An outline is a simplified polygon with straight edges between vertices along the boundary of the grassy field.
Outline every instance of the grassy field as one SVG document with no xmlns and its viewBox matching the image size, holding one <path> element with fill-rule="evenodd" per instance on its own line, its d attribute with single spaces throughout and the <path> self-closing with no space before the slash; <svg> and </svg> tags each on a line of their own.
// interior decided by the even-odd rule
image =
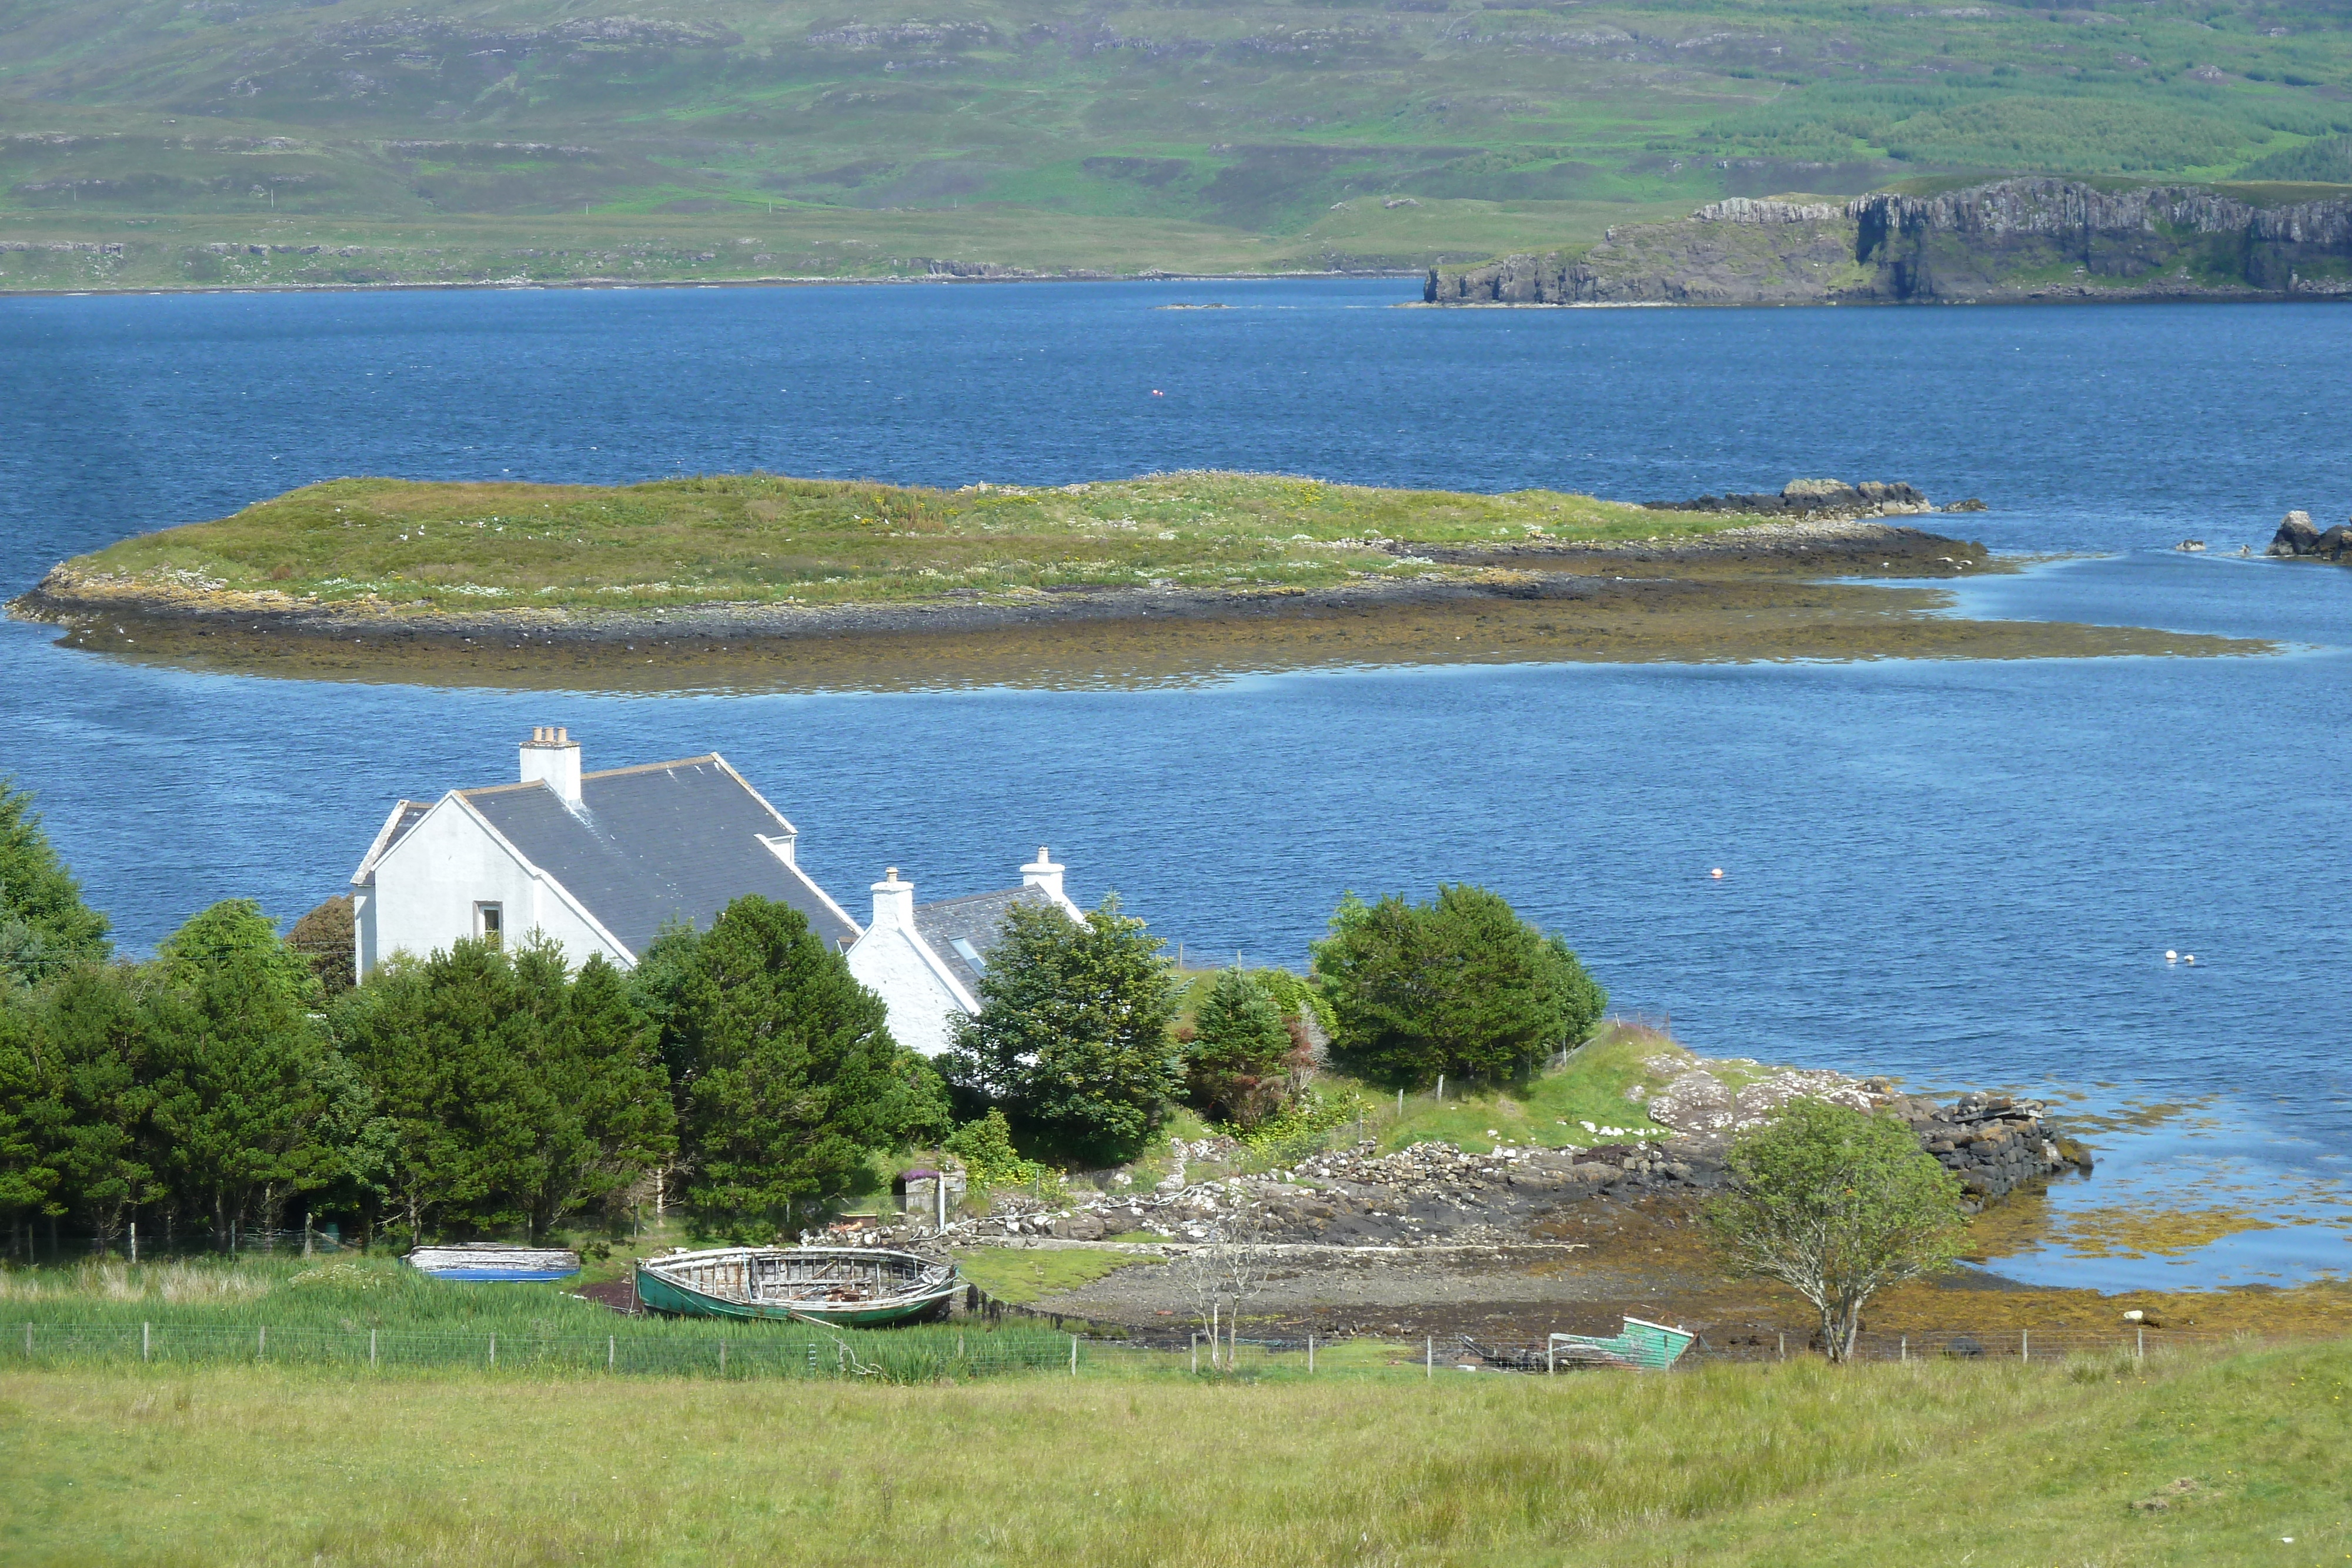
<svg viewBox="0 0 2352 1568">
<path fill-rule="evenodd" d="M 727 1563 L 1141 1565 L 1371 1564 L 1785 1565 L 2099 1563 L 2104 1568 L 2342 1563 L 2352 1548 L 2342 1456 L 2352 1438 L 2352 1348 L 2341 1343 L 2060 1364 L 1713 1366 L 1656 1377 L 1400 1376 L 1270 1383 L 1041 1374 L 1007 1382 L 928 1388 L 703 1384 L 466 1376 L 366 1378 L 269 1370 L 0 1373 L 0 1427 L 11 1457 L 0 1487 L 0 1555 L 13 1564 Z"/>
<path fill-rule="evenodd" d="M 345 0 L 332 7 L 139 0 L 0 0 L 0 288 L 228 287 L 296 283 L 923 275 L 939 266 L 1108 272 L 1407 267 L 1590 240 L 1608 223 L 1656 215 L 1726 194 L 1850 191 L 1955 170 L 2347 181 L 2352 42 L 2342 10 L 2309 0 L 2153 0 L 2126 8 L 1860 7 L 1832 0 L 1621 0 L 1560 9 L 1337 3 L 1286 7 L 1220 0 L 1085 14 L 1024 0 L 868 17 L 796 0 L 760 7 L 678 0 L 652 16 L 593 13 L 551 0 Z"/>
<path fill-rule="evenodd" d="M 1451 544 L 1639 538 L 1727 528 L 1741 518 L 1686 517 L 1541 490 L 1497 496 L 1371 489 L 1277 476 L 1184 472 L 1045 490 L 981 485 L 952 491 L 754 475 L 667 480 L 621 487 L 348 479 L 305 486 L 221 519 L 134 538 L 72 562 L 76 573 L 101 589 L 174 597 L 270 595 L 278 602 L 441 609 L 634 609 L 711 602 L 833 603 L 971 597 L 1090 585 L 1301 589 L 1436 569 L 1376 542 Z"/>
</svg>

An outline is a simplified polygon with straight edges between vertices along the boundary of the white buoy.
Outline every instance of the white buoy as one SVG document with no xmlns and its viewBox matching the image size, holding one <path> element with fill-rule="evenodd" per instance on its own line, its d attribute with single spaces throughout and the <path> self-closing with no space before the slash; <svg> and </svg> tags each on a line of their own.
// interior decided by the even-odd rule
<svg viewBox="0 0 2352 1568">
<path fill-rule="evenodd" d="M 2184 955 L 2183 962 L 2188 965 L 2193 965 L 2197 962 L 2195 955 L 2191 954 Z"/>
<path fill-rule="evenodd" d="M 2175 950 L 2168 949 L 2164 955 L 2165 960 L 2169 964 L 2177 962 L 2179 956 Z"/>
<path fill-rule="evenodd" d="M 1725 873 L 1722 868 L 1717 867 L 1711 870 L 1710 875 L 1712 879 L 1720 880 L 1724 878 Z"/>
</svg>

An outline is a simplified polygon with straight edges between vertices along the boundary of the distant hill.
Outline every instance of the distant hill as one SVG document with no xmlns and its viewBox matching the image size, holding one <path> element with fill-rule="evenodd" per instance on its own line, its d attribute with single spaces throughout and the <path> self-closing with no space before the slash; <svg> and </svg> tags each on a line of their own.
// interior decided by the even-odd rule
<svg viewBox="0 0 2352 1568">
<path fill-rule="evenodd" d="M 477 277 L 845 276 L 934 272 L 1402 268 L 1597 238 L 1612 222 L 1673 215 L 1716 198 L 1797 191 L 1840 196 L 1934 172 L 2351 179 L 2352 41 L 2341 6 L 2305 0 L 2069 9 L 1721 0 L 1504 7 L 1490 0 L 1102 7 L 955 0 L 909 10 L 677 0 L 646 16 L 542 0 L 0 0 L 0 287 Z"/>
</svg>

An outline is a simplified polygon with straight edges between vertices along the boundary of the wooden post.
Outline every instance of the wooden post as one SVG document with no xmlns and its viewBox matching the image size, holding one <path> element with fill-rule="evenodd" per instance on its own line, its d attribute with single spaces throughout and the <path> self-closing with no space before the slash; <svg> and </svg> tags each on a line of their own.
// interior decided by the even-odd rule
<svg viewBox="0 0 2352 1568">
<path fill-rule="evenodd" d="M 1192 1333 L 1190 1350 L 1192 1373 L 1197 1376 L 1199 1369 L 1199 1333 L 1195 1331 Z M 28 1357 L 30 1354 L 30 1324 L 27 1328 Z"/>
<path fill-rule="evenodd" d="M 1433 1335 L 1425 1339 L 1425 1379 L 1433 1377 Z"/>
<path fill-rule="evenodd" d="M 313 1232 L 310 1212 L 306 1208 L 304 1213 L 303 1243 L 302 1256 L 306 1258 L 312 1256 L 313 1247 Z"/>
<path fill-rule="evenodd" d="M 957 1354 L 959 1360 L 964 1359 L 966 1354 L 965 1349 L 965 1336 L 963 1332 L 960 1329 L 958 1339 L 958 1349 Z"/>
<path fill-rule="evenodd" d="M 377 1330 L 371 1328 L 370 1333 L 369 1364 L 372 1370 L 377 1366 L 378 1363 Z"/>
<path fill-rule="evenodd" d="M 1548 1338 L 1547 1346 L 1547 1375 L 1556 1375 L 1556 1343 Z"/>
<path fill-rule="evenodd" d="M 1907 1335 L 1901 1337 L 1899 1344 L 1898 1358 L 1900 1362 L 1907 1363 Z"/>
<path fill-rule="evenodd" d="M 32 1358 L 34 1352 L 34 1324 L 30 1322 L 24 1323 L 25 1334 L 26 1354 L 28 1361 Z"/>
<path fill-rule="evenodd" d="M 1442 1103 L 1444 1099 L 1444 1074 L 1441 1072 L 1437 1078 L 1435 1095 L 1437 1102 Z"/>
<path fill-rule="evenodd" d="M 616 1364 L 616 1336 L 608 1335 L 608 1359 L 607 1367 L 608 1373 L 614 1371 Z"/>
<path fill-rule="evenodd" d="M 2021 1362 L 2030 1362 L 2030 1331 L 2021 1330 Z"/>
<path fill-rule="evenodd" d="M 267 1329 L 264 1325 L 257 1330 L 257 1362 L 266 1356 L 266 1345 Z"/>
<path fill-rule="evenodd" d="M 496 1361 L 496 1335 L 494 1332 L 488 1335 L 488 1364 L 491 1368 L 495 1368 Z"/>
<path fill-rule="evenodd" d="M 1397 1114 L 1402 1118 L 1404 1109 L 1405 1091 L 1401 1087 L 1398 1092 L 1398 1101 Z"/>
<path fill-rule="evenodd" d="M 1779 1359 L 1785 1362 L 1786 1358 L 1786 1339 L 1785 1331 L 1781 1331 L 1779 1334 Z"/>
<path fill-rule="evenodd" d="M 137 1223 L 135 1218 L 129 1222 L 129 1263 L 135 1267 L 138 1261 L 138 1240 Z"/>
<path fill-rule="evenodd" d="M 2141 1326 L 2137 1329 L 2137 1342 L 2136 1359 L 2144 1362 L 2145 1357 L 2145 1327 Z M 30 1325 L 27 1325 L 28 1343 L 28 1355 L 30 1341 Z"/>
<path fill-rule="evenodd" d="M 152 1324 L 142 1321 L 142 1362 L 152 1361 Z"/>
<path fill-rule="evenodd" d="M 1213 1370 L 1219 1366 L 1222 1340 L 1222 1332 L 1219 1314 L 1221 1309 L 1219 1304 L 1213 1302 L 1211 1329 L 1209 1336 L 1211 1354 L 1211 1364 Z"/>
<path fill-rule="evenodd" d="M 1078 1336 L 1074 1333 L 1071 1337 L 1070 1351 L 1070 1375 L 1075 1377 L 1077 1374 L 1078 1366 Z"/>
<path fill-rule="evenodd" d="M 1313 1375 L 1315 1368 L 1316 1337 L 1310 1333 L 1307 1342 L 1307 1365 L 1308 1374 Z"/>
</svg>

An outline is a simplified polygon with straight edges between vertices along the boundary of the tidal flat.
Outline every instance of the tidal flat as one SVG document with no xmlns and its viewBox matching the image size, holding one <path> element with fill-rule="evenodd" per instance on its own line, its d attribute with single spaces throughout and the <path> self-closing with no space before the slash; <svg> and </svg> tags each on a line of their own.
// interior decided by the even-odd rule
<svg viewBox="0 0 2352 1568">
<path fill-rule="evenodd" d="M 65 626 L 65 645 L 135 661 L 297 678 L 536 689 L 796 691 L 1173 685 L 1271 671 L 1426 664 L 2223 655 L 2274 652 L 2268 642 L 2132 627 L 1960 618 L 1932 583 L 2006 570 L 1981 545 L 1907 526 L 1917 510 L 1761 522 L 1736 514 L 1685 514 L 1541 490 L 1496 496 L 1346 486 L 1280 476 L 1194 473 L 1038 489 L 976 485 L 957 491 L 742 476 L 615 487 L 343 481 L 307 486 L 217 520 L 138 537 L 58 566 L 11 612 Z"/>
</svg>

